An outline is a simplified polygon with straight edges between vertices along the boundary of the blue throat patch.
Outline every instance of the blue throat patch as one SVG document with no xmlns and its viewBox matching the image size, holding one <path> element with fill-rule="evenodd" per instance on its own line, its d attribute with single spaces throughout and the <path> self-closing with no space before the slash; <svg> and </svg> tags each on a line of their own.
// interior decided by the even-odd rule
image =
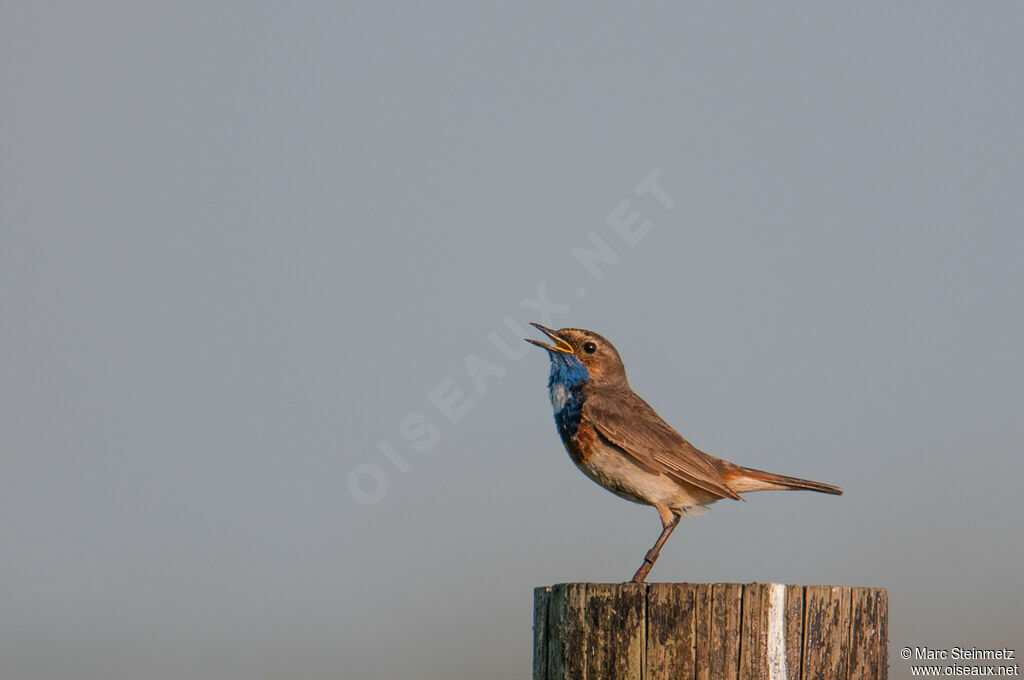
<svg viewBox="0 0 1024 680">
<path fill-rule="evenodd" d="M 581 388 L 589 381 L 589 370 L 574 356 L 563 353 L 549 353 L 551 364 L 548 386 L 557 428 L 563 439 L 575 436 L 580 422 L 584 399 Z"/>
</svg>

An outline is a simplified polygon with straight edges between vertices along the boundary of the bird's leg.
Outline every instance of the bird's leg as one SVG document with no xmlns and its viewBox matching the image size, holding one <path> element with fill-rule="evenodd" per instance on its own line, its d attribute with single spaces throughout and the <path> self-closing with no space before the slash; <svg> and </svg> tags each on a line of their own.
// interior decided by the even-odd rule
<svg viewBox="0 0 1024 680">
<path fill-rule="evenodd" d="M 664 508 L 658 507 L 659 514 L 661 515 L 663 526 L 663 530 L 654 545 L 645 555 L 644 561 L 632 578 L 632 582 L 637 583 L 643 583 L 660 554 L 661 549 L 681 519 L 681 514 Z"/>
</svg>

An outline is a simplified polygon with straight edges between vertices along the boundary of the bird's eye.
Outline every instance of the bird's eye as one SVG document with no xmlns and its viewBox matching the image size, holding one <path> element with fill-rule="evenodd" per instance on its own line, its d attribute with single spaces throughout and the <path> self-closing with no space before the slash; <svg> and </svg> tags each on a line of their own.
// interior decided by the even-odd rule
<svg viewBox="0 0 1024 680">
<path fill-rule="evenodd" d="M 586 342 L 583 346 L 583 351 L 588 354 L 593 354 L 596 350 L 596 344 L 592 342 Z"/>
</svg>

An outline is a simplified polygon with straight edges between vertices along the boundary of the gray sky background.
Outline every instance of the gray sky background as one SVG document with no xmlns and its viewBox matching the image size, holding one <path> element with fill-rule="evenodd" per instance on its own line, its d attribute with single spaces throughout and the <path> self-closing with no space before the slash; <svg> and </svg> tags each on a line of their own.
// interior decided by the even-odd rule
<svg viewBox="0 0 1024 680">
<path fill-rule="evenodd" d="M 0 24 L 3 82 L 0 283 L 0 659 L 4 678 L 435 678 L 528 677 L 532 587 L 559 582 L 627 580 L 661 528 L 655 512 L 608 495 L 573 468 L 556 435 L 545 390 L 548 362 L 539 349 L 509 360 L 487 341 L 488 333 L 519 343 L 502 319 L 542 320 L 523 306 L 543 283 L 551 299 L 569 307 L 550 324 L 594 328 L 617 344 L 636 390 L 699 448 L 742 464 L 839 484 L 847 495 L 755 494 L 745 504 L 724 502 L 678 529 L 651 575 L 655 581 L 765 581 L 886 586 L 890 591 L 891 646 L 1022 646 L 1021 530 L 1024 238 L 1021 65 L 1024 10 L 1019 3 L 675 6 L 434 5 L 429 8 L 335 3 L 166 3 L 159 5 L 4 2 Z M 389 486 L 378 504 L 359 504 L 349 491 L 349 472 L 358 464 L 379 466 Z M 594 232 L 620 255 L 598 281 L 569 254 Z M 626 245 L 605 219 L 624 200 L 654 226 L 634 247 Z M 427 396 L 445 378 L 476 402 L 452 425 Z M 416 452 L 398 428 L 414 412 L 438 427 L 436 446 Z M 479 396 L 463 362 L 470 354 L 501 367 Z M 675 206 L 633 189 L 654 168 Z M 405 473 L 377 449 L 383 439 L 409 464 Z M 907 677 L 907 663 L 894 659 L 892 677 Z"/>
</svg>

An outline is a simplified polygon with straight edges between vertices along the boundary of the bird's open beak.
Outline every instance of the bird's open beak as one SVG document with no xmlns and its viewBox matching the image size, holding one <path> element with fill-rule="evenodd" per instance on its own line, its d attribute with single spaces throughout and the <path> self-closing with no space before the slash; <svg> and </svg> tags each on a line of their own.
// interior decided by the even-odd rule
<svg viewBox="0 0 1024 680">
<path fill-rule="evenodd" d="M 547 328 L 537 323 L 530 324 L 542 332 L 554 341 L 555 345 L 550 345 L 543 342 L 524 337 L 526 341 L 536 345 L 550 352 L 559 352 L 563 353 L 574 354 L 574 350 L 570 344 L 558 336 L 556 331 Z"/>
</svg>

